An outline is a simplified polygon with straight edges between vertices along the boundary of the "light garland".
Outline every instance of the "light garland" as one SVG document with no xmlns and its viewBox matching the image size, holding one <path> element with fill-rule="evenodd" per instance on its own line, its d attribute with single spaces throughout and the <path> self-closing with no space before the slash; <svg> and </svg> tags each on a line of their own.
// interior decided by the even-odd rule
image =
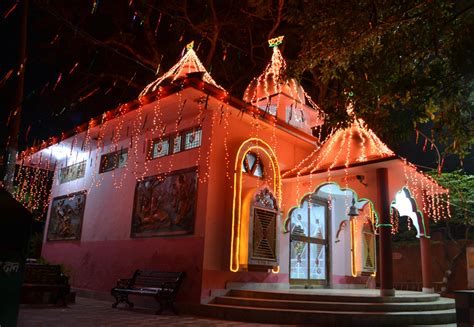
<svg viewBox="0 0 474 327">
<path fill-rule="evenodd" d="M 183 77 L 187 74 L 197 72 L 203 72 L 203 81 L 225 91 L 223 87 L 217 84 L 213 79 L 197 56 L 193 48 L 194 42 L 192 42 L 187 45 L 187 49 L 186 53 L 170 70 L 154 81 L 146 86 L 140 94 L 139 97 L 142 97 L 153 91 L 157 90 L 160 85 L 165 79 L 171 78 L 172 83 L 178 79 L 178 78 Z"/>
<path fill-rule="evenodd" d="M 243 162 L 247 153 L 253 150 L 257 151 L 262 151 L 267 157 L 272 165 L 273 177 L 273 194 L 277 199 L 279 208 L 281 208 L 281 187 L 282 189 L 279 164 L 274 152 L 268 143 L 260 139 L 250 138 L 241 144 L 237 152 L 235 161 L 234 172 L 232 217 L 231 238 L 230 265 L 230 271 L 235 272 L 239 271 L 240 245 L 240 234 L 242 198 L 242 168 Z"/>
</svg>

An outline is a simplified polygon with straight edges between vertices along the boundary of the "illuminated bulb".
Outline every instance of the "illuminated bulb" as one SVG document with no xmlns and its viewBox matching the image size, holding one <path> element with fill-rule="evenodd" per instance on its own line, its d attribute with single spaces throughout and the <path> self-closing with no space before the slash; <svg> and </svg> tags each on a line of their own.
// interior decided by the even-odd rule
<svg viewBox="0 0 474 327">
<path fill-rule="evenodd" d="M 157 90 L 161 83 L 165 80 L 172 77 L 173 82 L 180 77 L 184 77 L 186 74 L 194 72 L 203 72 L 203 81 L 216 87 L 224 91 L 224 88 L 216 83 L 200 61 L 192 47 L 188 47 L 186 53 L 170 70 L 154 81 L 146 86 L 139 96 L 140 97 L 144 96 L 150 92 Z"/>
</svg>

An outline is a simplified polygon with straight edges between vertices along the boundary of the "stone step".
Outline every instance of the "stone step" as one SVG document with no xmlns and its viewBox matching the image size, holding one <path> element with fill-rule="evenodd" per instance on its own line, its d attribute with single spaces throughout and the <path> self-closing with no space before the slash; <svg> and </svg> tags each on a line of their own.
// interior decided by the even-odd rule
<svg viewBox="0 0 474 327">
<path fill-rule="evenodd" d="M 399 303 L 395 302 L 375 303 L 349 302 L 306 301 L 292 300 L 269 299 L 221 296 L 214 299 L 213 303 L 234 306 L 256 307 L 263 308 L 299 309 L 306 310 L 342 311 L 385 312 L 416 311 L 429 311 L 453 309 L 456 307 L 453 299 L 439 298 L 438 301 L 422 302 L 403 302 Z"/>
<path fill-rule="evenodd" d="M 429 311 L 409 312 L 376 312 L 340 311 L 310 310 L 274 308 L 265 308 L 242 306 L 237 306 L 211 303 L 213 304 L 201 305 L 201 313 L 205 315 L 221 319 L 260 323 L 288 324 L 322 326 L 395 326 L 418 325 L 443 324 L 449 324 L 456 321 L 455 309 Z"/>
<path fill-rule="evenodd" d="M 422 302 L 433 302 L 439 300 L 439 294 L 429 294 L 417 292 L 403 291 L 397 291 L 397 296 L 391 296 L 381 297 L 377 290 L 370 290 L 374 292 L 359 292 L 355 291 L 351 293 L 346 290 L 336 290 L 332 289 L 324 290 L 297 290 L 285 291 L 269 290 L 263 291 L 231 289 L 226 296 L 233 297 L 248 298 L 271 299 L 293 301 L 308 301 L 331 302 L 346 302 L 369 303 L 399 303 Z"/>
</svg>

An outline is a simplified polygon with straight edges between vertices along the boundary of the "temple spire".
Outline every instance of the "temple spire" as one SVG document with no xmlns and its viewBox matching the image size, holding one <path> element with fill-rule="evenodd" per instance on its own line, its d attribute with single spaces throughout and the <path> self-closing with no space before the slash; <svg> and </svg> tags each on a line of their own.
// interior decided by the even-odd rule
<svg viewBox="0 0 474 327">
<path fill-rule="evenodd" d="M 140 94 L 139 97 L 141 97 L 147 94 L 156 90 L 164 80 L 171 79 L 172 82 L 176 80 L 181 77 L 185 77 L 188 73 L 195 73 L 199 72 L 203 73 L 203 81 L 216 87 L 224 91 L 224 88 L 216 83 L 211 76 L 202 63 L 199 59 L 193 48 L 194 46 L 194 41 L 193 41 L 186 45 L 186 52 L 184 56 L 169 70 L 161 76 L 146 86 Z"/>
</svg>

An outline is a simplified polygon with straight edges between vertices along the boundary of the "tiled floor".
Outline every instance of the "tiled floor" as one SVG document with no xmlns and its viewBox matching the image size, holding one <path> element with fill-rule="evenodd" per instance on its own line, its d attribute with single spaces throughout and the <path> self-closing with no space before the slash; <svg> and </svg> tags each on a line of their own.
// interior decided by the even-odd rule
<svg viewBox="0 0 474 327">
<path fill-rule="evenodd" d="M 18 325 L 19 327 L 42 326 L 46 327 L 55 326 L 67 327 L 84 326 L 171 326 L 223 326 L 227 327 L 240 326 L 269 326 L 267 325 L 245 323 L 195 317 L 183 315 L 174 315 L 165 311 L 162 315 L 155 315 L 152 310 L 141 308 L 127 309 L 123 308 L 115 309 L 110 308 L 112 303 L 85 298 L 77 297 L 75 304 L 71 304 L 67 308 L 59 307 L 44 307 L 40 308 L 22 307 L 20 311 Z"/>
</svg>

